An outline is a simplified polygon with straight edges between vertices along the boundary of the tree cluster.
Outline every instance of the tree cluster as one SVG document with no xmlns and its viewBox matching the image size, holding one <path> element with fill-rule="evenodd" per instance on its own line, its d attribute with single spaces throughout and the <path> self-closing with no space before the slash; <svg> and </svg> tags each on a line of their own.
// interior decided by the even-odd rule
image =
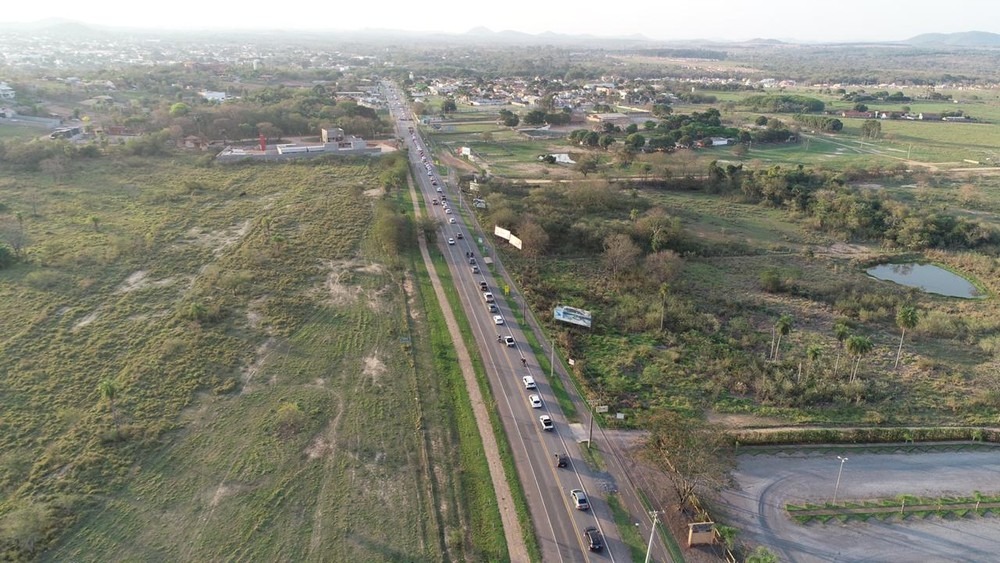
<svg viewBox="0 0 1000 563">
<path fill-rule="evenodd" d="M 995 230 L 982 223 L 956 216 L 913 207 L 902 202 L 890 200 L 885 194 L 868 191 L 858 191 L 846 187 L 841 179 L 829 174 L 806 170 L 801 167 L 787 169 L 775 166 L 766 170 L 756 171 L 730 166 L 722 168 L 713 162 L 710 166 L 709 183 L 724 190 L 738 188 L 747 200 L 783 208 L 806 214 L 812 227 L 850 239 L 879 241 L 894 246 L 916 250 L 930 248 L 975 248 L 1000 243 L 1000 237 Z"/>
<path fill-rule="evenodd" d="M 848 92 L 841 97 L 845 101 L 856 102 L 899 103 L 908 103 L 912 101 L 911 97 L 904 95 L 900 90 L 892 94 L 886 91 L 880 91 L 869 93 L 863 90 Z"/>
<path fill-rule="evenodd" d="M 799 113 L 822 112 L 825 107 L 825 103 L 818 99 L 801 95 L 783 94 L 762 94 L 747 97 L 737 105 L 747 108 L 749 111 L 777 113 Z"/>
<path fill-rule="evenodd" d="M 803 114 L 796 114 L 793 118 L 796 122 L 805 124 L 818 130 L 826 132 L 840 132 L 843 128 L 843 122 L 839 119 L 828 116 L 811 115 Z"/>
</svg>

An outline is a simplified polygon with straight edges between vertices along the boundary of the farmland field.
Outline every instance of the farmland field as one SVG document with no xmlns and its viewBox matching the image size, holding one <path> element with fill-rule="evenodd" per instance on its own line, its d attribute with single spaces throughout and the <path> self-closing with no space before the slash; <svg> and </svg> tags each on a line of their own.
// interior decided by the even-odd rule
<svg viewBox="0 0 1000 563">
<path fill-rule="evenodd" d="M 25 173 L 0 179 L 5 228 L 23 230 L 27 261 L 1 273 L 3 365 L 0 380 L 0 505 L 19 536 L 5 536 L 11 546 L 48 545 L 47 560 L 327 560 L 378 561 L 501 560 L 506 557 L 499 518 L 490 482 L 474 482 L 485 466 L 476 433 L 467 431 L 470 407 L 461 382 L 437 374 L 428 309 L 437 305 L 412 278 L 410 255 L 386 256 L 369 229 L 379 194 L 376 161 L 198 168 L 190 157 L 97 160 L 60 178 Z M 102 380 L 114 383 L 113 401 L 97 389 Z"/>
</svg>

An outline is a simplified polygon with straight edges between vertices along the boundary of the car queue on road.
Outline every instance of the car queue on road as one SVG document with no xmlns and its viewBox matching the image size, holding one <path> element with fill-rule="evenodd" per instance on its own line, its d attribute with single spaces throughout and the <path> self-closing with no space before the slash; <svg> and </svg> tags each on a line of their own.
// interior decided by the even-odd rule
<svg viewBox="0 0 1000 563">
<path fill-rule="evenodd" d="M 576 485 L 570 489 L 563 489 L 564 500 L 578 510 L 589 510 L 583 483 L 579 473 L 567 454 L 564 439 L 558 432 L 553 418 L 546 408 L 526 357 L 514 337 L 513 329 L 498 306 L 488 278 L 488 270 L 479 266 L 476 253 L 475 237 L 466 238 L 461 226 L 451 227 L 458 224 L 448 200 L 444 180 L 440 181 L 428 156 L 429 151 L 422 143 L 414 127 L 410 126 L 406 129 L 410 135 L 410 146 L 415 149 L 430 184 L 437 196 L 433 198 L 431 212 L 444 214 L 448 220 L 443 228 L 448 247 L 461 247 L 472 274 L 476 280 L 485 305 L 485 313 L 499 332 L 496 336 L 498 343 L 508 348 L 512 348 L 519 357 L 521 368 L 525 374 L 521 378 L 524 390 L 531 391 L 524 399 L 531 410 L 542 409 L 546 414 L 537 415 L 536 430 L 545 435 L 553 435 L 563 447 L 553 454 L 555 463 L 549 466 L 556 470 L 569 469 L 576 475 Z M 586 546 L 589 551 L 601 551 L 605 546 L 605 542 L 601 541 L 601 523 L 599 518 L 594 518 L 597 526 L 589 525 L 584 528 L 576 528 L 578 545 Z M 402 112 L 398 94 L 390 99 L 391 107 L 396 109 L 395 113 Z M 614 561 L 609 548 L 605 555 Z M 560 551 L 560 561 L 565 559 Z M 508 334 L 501 334 L 504 329 Z M 557 477 L 557 484 L 562 479 Z"/>
</svg>

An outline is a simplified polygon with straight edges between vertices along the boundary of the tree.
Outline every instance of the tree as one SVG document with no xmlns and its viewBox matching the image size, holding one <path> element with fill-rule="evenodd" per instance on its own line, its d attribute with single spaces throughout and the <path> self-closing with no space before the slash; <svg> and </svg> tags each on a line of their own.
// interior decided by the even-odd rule
<svg viewBox="0 0 1000 563">
<path fill-rule="evenodd" d="M 6 219 L 0 222 L 0 240 L 6 243 L 5 250 L 9 245 L 9 250 L 13 251 L 14 258 L 20 259 L 29 243 L 28 237 L 25 231 L 24 226 L 23 214 L 20 211 L 15 214 L 16 222 Z"/>
<path fill-rule="evenodd" d="M 638 150 L 642 148 L 646 144 L 646 140 L 644 136 L 638 133 L 632 133 L 626 137 L 625 141 L 625 145 L 630 148 L 634 150 Z"/>
<path fill-rule="evenodd" d="M 669 295 L 669 284 L 666 283 L 662 283 L 659 288 L 659 293 L 661 305 L 661 312 L 659 329 L 662 333 L 664 327 L 665 313 L 667 298 Z"/>
<path fill-rule="evenodd" d="M 841 354 L 844 348 L 844 343 L 850 335 L 850 330 L 846 323 L 842 321 L 837 321 L 834 325 L 833 329 L 835 338 L 838 342 L 838 351 L 833 373 L 835 377 L 838 372 Z"/>
<path fill-rule="evenodd" d="M 625 128 L 624 132 L 628 135 L 630 135 L 638 132 L 638 125 L 635 123 L 631 123 Z"/>
<path fill-rule="evenodd" d="M 501 109 L 499 113 L 499 122 L 503 125 L 509 127 L 515 127 L 520 123 L 520 118 L 513 112 L 509 110 L 505 109 Z"/>
<path fill-rule="evenodd" d="M 298 404 L 289 402 L 283 402 L 277 409 L 275 420 L 277 432 L 282 438 L 287 438 L 301 431 L 309 419 Z"/>
<path fill-rule="evenodd" d="M 754 124 L 758 126 L 764 126 L 768 124 L 769 119 L 767 116 L 761 115 L 754 119 Z"/>
<path fill-rule="evenodd" d="M 103 378 L 98 385 L 98 390 L 103 400 L 108 402 L 110 411 L 111 411 L 116 431 L 119 429 L 119 421 L 116 406 L 116 400 L 120 390 L 120 385 L 114 379 L 108 378 Z"/>
<path fill-rule="evenodd" d="M 549 243 L 549 236 L 543 227 L 535 221 L 531 219 L 525 219 L 518 225 L 517 234 L 522 241 L 522 250 L 524 255 L 534 260 L 536 260 L 545 253 L 546 248 Z"/>
<path fill-rule="evenodd" d="M 614 137 L 606 134 L 600 137 L 599 144 L 604 150 L 608 150 L 611 145 L 615 143 Z"/>
<path fill-rule="evenodd" d="M 264 136 L 267 141 L 278 140 L 281 138 L 282 133 L 281 129 L 277 127 L 271 122 L 261 122 L 256 124 L 256 127 L 259 133 Z"/>
<path fill-rule="evenodd" d="M 14 253 L 5 245 L 0 245 L 0 270 L 4 269 L 13 265 L 16 261 L 16 257 Z"/>
<path fill-rule="evenodd" d="M 777 361 L 779 357 L 780 342 L 783 336 L 787 336 L 790 332 L 793 324 L 793 319 L 790 315 L 784 314 L 777 321 L 774 326 L 774 332 L 777 336 L 777 339 L 774 345 L 772 355 L 773 359 Z"/>
<path fill-rule="evenodd" d="M 728 485 L 730 481 L 730 473 L 735 466 L 735 459 L 731 445 L 727 442 L 726 433 L 719 426 L 669 410 L 659 410 L 647 419 L 645 426 L 649 431 L 649 437 L 645 445 L 644 454 L 659 466 L 665 469 L 683 503 L 689 504 L 695 492 L 717 490 Z"/>
<path fill-rule="evenodd" d="M 861 112 L 867 112 L 869 108 L 866 104 L 862 103 L 858 102 L 860 103 L 856 103 L 853 107 L 854 111 Z"/>
<path fill-rule="evenodd" d="M 186 116 L 190 111 L 190 107 L 186 103 L 180 102 L 172 104 L 169 110 L 169 115 L 172 117 L 179 117 Z"/>
<path fill-rule="evenodd" d="M 100 218 L 96 216 L 91 216 L 89 219 L 92 224 L 94 228 L 95 232 L 99 232 L 100 228 Z"/>
<path fill-rule="evenodd" d="M 662 119 L 670 116 L 673 110 L 668 104 L 659 103 L 653 105 L 651 111 L 654 116 Z"/>
<path fill-rule="evenodd" d="M 808 362 L 809 369 L 807 373 L 809 375 L 811 375 L 813 366 L 816 361 L 822 356 L 823 350 L 822 346 L 816 344 L 812 344 L 806 347 L 806 355 Z"/>
<path fill-rule="evenodd" d="M 906 331 L 915 328 L 919 320 L 919 314 L 916 308 L 909 306 L 903 306 L 898 309 L 896 315 L 896 321 L 897 325 L 901 330 L 901 336 L 894 365 L 894 369 L 898 368 L 899 360 L 900 362 L 901 353 Z"/>
<path fill-rule="evenodd" d="M 34 553 L 39 544 L 43 541 L 49 529 L 54 524 L 51 509 L 44 504 L 32 502 L 4 515 L 0 523 L 0 545 L 7 543 L 15 545 L 19 551 L 29 554 Z M 15 554 L 14 560 L 18 560 Z M 9 556 L 13 554 L 5 553 Z"/>
<path fill-rule="evenodd" d="M 872 341 L 867 337 L 855 335 L 848 338 L 846 342 L 846 348 L 849 354 L 855 358 L 855 365 L 850 378 L 850 383 L 854 382 L 861 360 L 864 356 L 871 352 L 873 345 Z"/>
<path fill-rule="evenodd" d="M 861 134 L 862 138 L 874 140 L 877 139 L 881 132 L 881 124 L 878 120 L 870 119 L 864 122 L 861 129 Z"/>
<path fill-rule="evenodd" d="M 457 110 L 457 104 L 453 98 L 447 98 L 441 102 L 441 112 L 446 114 L 456 112 Z"/>
<path fill-rule="evenodd" d="M 641 250 L 628 235 L 621 233 L 616 233 L 605 238 L 603 246 L 604 247 L 603 260 L 606 268 L 611 277 L 617 279 L 620 274 L 635 267 L 641 254 Z"/>
<path fill-rule="evenodd" d="M 537 126 L 538 125 L 543 125 L 545 122 L 546 115 L 544 111 L 538 110 L 532 110 L 527 113 L 522 120 L 525 125 Z"/>
<path fill-rule="evenodd" d="M 749 554 L 745 560 L 746 563 L 779 563 L 778 557 L 765 546 L 758 546 Z"/>
</svg>

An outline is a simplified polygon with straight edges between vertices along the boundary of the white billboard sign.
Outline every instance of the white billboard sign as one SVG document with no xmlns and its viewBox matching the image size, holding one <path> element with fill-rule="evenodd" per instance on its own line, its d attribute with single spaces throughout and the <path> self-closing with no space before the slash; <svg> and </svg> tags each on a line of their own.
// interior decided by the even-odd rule
<svg viewBox="0 0 1000 563">
<path fill-rule="evenodd" d="M 499 237 L 508 241 L 511 237 L 511 232 L 507 229 L 503 228 L 496 224 L 495 226 L 494 234 Z"/>
<path fill-rule="evenodd" d="M 511 234 L 509 237 L 509 240 L 510 244 L 518 249 L 522 249 L 522 243 L 521 239 L 516 236 Z"/>
<path fill-rule="evenodd" d="M 592 323 L 592 317 L 590 312 L 588 311 L 567 306 L 557 306 L 554 311 L 554 318 L 559 321 L 586 327 L 591 329 Z"/>
</svg>

